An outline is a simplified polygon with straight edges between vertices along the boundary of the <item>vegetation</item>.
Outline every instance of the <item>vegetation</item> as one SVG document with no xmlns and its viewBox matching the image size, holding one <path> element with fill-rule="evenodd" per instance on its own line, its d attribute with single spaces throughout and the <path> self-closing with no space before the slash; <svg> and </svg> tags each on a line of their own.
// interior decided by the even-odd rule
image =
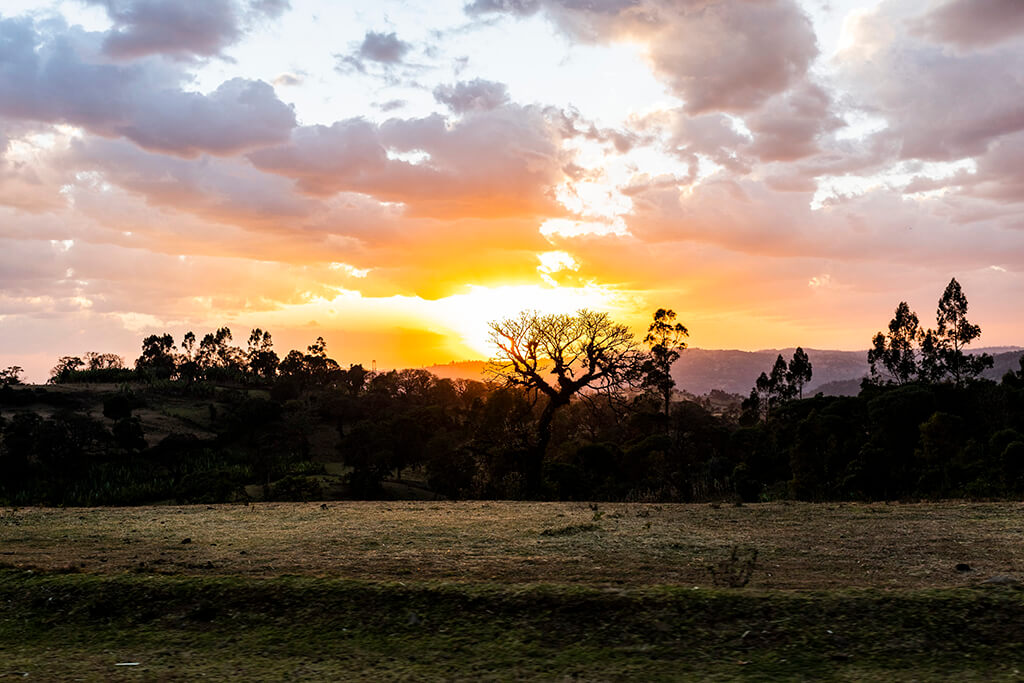
<svg viewBox="0 0 1024 683">
<path fill-rule="evenodd" d="M 762 595 L 675 587 L 615 593 L 590 588 L 541 586 L 515 590 L 473 585 L 372 584 L 324 579 L 181 579 L 134 576 L 109 577 L 0 575 L 0 596 L 6 607 L 0 622 L 0 646 L 10 670 L 42 679 L 192 678 L 359 680 L 601 679 L 693 680 L 1012 680 L 1020 663 L 1022 597 L 1014 592 Z"/>
<path fill-rule="evenodd" d="M 801 680 L 1010 680 L 1020 668 L 1024 593 L 988 580 L 1022 563 L 1017 504 L 829 504 L 693 505 L 463 502 L 346 503 L 209 506 L 6 510 L 0 518 L 4 565 L 0 569 L 0 645 L 6 673 L 38 679 L 197 678 L 292 679 L 592 679 Z"/>
<path fill-rule="evenodd" d="M 878 500 L 945 497 L 1016 498 L 1024 495 L 1024 365 L 998 383 L 977 379 L 992 358 L 969 356 L 964 349 L 981 334 L 967 318 L 967 299 L 954 279 L 939 299 L 935 328 L 924 330 L 904 301 L 885 332 L 876 334 L 868 357 L 873 371 L 856 397 L 803 397 L 814 370 L 802 347 L 761 374 L 745 402 L 679 400 L 669 368 L 683 350 L 688 332 L 669 309 L 658 309 L 641 346 L 630 331 L 601 312 L 581 311 L 573 315 L 525 314 L 490 324 L 498 354 L 489 365 L 492 382 L 440 379 L 421 369 L 371 373 L 357 364 L 345 369 L 330 356 L 323 337 L 278 359 L 269 331 L 252 330 L 246 350 L 232 345 L 232 331 L 225 326 L 200 338 L 188 332 L 179 347 L 169 334 L 147 336 L 132 370 L 110 353 L 60 358 L 47 389 L 16 385 L 19 368 L 10 368 L 0 394 L 0 500 L 13 504 L 93 505 L 276 499 L 421 497 L 688 501 L 738 499 Z"/>
</svg>

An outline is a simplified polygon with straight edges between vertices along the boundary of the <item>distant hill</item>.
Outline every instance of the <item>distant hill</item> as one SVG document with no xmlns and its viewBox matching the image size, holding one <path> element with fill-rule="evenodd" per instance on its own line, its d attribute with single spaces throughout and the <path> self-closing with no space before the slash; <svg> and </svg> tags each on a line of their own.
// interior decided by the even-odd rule
<svg viewBox="0 0 1024 683">
<path fill-rule="evenodd" d="M 789 361 L 795 349 L 774 349 L 751 352 L 732 350 L 711 350 L 694 348 L 685 350 L 673 368 L 672 374 L 679 387 L 695 394 L 703 394 L 715 389 L 746 395 L 750 392 L 758 375 L 762 372 L 769 372 L 779 353 Z M 806 349 L 813 367 L 813 379 L 805 390 L 805 395 L 821 392 L 827 395 L 855 395 L 859 392 L 860 380 L 869 374 L 866 351 L 842 351 Z M 971 350 L 975 354 L 988 353 L 994 356 L 994 367 L 982 375 L 998 382 L 1007 371 L 1019 368 L 1019 360 L 1024 350 L 1020 347 L 987 347 Z"/>
<path fill-rule="evenodd" d="M 792 356 L 795 348 L 762 350 L 753 352 L 734 350 L 714 350 L 691 348 L 682 353 L 679 361 L 674 365 L 672 373 L 679 387 L 695 394 L 704 394 L 714 389 L 746 395 L 750 392 L 758 375 L 762 372 L 769 372 L 780 352 L 788 361 Z M 832 382 L 863 377 L 869 372 L 865 351 L 842 351 L 805 349 L 813 366 L 812 382 L 805 389 L 805 395 L 814 393 L 819 386 Z"/>
<path fill-rule="evenodd" d="M 779 353 L 788 360 L 793 356 L 794 348 L 749 351 L 690 348 L 685 350 L 673 368 L 672 373 L 679 389 L 700 396 L 716 390 L 747 396 L 760 372 L 769 372 Z M 805 396 L 820 392 L 829 395 L 856 395 L 859 391 L 861 379 L 868 375 L 867 351 L 846 351 L 805 349 L 813 366 L 812 382 L 805 388 Z M 988 353 L 994 356 L 994 367 L 984 373 L 984 377 L 999 381 L 1008 370 L 1017 370 L 1024 347 L 1004 347 L 972 348 L 971 353 Z M 484 380 L 485 361 L 471 360 L 431 366 L 424 368 L 440 378 Z"/>
<path fill-rule="evenodd" d="M 485 379 L 484 373 L 485 361 L 475 360 L 467 361 L 453 361 L 447 364 L 439 365 L 434 365 L 423 368 L 438 377 L 444 379 L 469 379 L 481 381 Z"/>
</svg>

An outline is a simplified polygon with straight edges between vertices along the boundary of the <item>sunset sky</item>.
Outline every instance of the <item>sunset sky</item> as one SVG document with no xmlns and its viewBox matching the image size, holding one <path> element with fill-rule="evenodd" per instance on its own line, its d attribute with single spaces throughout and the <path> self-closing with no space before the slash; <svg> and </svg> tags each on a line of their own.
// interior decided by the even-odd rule
<svg viewBox="0 0 1024 683">
<path fill-rule="evenodd" d="M 486 322 L 527 308 L 553 312 L 595 307 L 642 330 L 657 307 L 672 307 L 691 331 L 691 345 L 707 348 L 865 348 L 904 299 L 931 325 L 937 300 L 951 276 L 962 282 L 985 345 L 1024 344 L 1024 2 L 1017 0 L 862 1 L 842 0 L 433 0 L 426 2 L 285 0 L 0 0 L 0 366 L 23 365 L 30 380 L 43 381 L 59 355 L 111 350 L 134 361 L 144 334 L 230 327 L 241 345 L 252 326 L 272 330 L 280 354 L 323 335 L 338 362 L 405 367 L 487 356 Z"/>
</svg>

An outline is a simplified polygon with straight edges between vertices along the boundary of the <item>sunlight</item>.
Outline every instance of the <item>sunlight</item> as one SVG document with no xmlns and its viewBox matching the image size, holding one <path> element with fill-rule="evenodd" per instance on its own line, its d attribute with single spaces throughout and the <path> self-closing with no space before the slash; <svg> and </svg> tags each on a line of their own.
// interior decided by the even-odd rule
<svg viewBox="0 0 1024 683">
<path fill-rule="evenodd" d="M 617 295 L 606 288 L 594 285 L 583 287 L 550 287 L 538 285 L 491 287 L 468 285 L 468 293 L 455 295 L 434 302 L 436 319 L 462 338 L 463 342 L 482 357 L 490 357 L 495 352 L 489 340 L 488 322 L 513 316 L 524 310 L 534 310 L 544 313 L 570 313 L 583 308 L 606 310 L 616 308 Z M 562 252 L 548 252 L 565 254 L 572 261 L 570 256 Z"/>
</svg>

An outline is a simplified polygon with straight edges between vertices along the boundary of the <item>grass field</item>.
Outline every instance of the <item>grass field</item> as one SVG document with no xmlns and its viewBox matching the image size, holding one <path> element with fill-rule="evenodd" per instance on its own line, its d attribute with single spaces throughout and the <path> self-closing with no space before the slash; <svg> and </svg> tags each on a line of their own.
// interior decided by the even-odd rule
<svg viewBox="0 0 1024 683">
<path fill-rule="evenodd" d="M 27 672 L 35 680 L 177 679 L 198 677 L 280 680 L 286 678 L 636 680 L 677 679 L 1014 680 L 1024 668 L 1024 592 L 984 582 L 997 574 L 1020 578 L 1024 563 L 1024 505 L 1018 503 L 866 504 L 769 504 L 740 506 L 547 503 L 445 502 L 351 503 L 171 507 L 5 510 L 0 521 L 0 678 Z M 748 587 L 731 588 L 708 568 L 728 562 L 733 546 L 743 559 L 758 551 Z"/>
</svg>

